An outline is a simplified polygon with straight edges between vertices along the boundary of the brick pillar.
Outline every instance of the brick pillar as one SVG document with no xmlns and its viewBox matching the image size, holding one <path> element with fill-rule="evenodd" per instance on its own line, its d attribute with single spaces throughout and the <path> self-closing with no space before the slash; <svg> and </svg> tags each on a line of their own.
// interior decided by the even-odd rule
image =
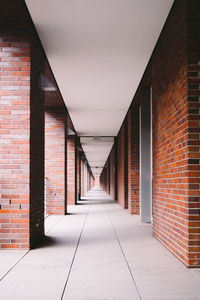
<svg viewBox="0 0 200 300">
<path fill-rule="evenodd" d="M 1 234 L 0 247 L 9 249 L 13 248 L 28 249 L 34 246 L 39 239 L 44 235 L 44 218 L 43 201 L 44 179 L 44 123 L 43 96 L 41 91 L 38 87 L 38 73 L 43 63 L 40 53 L 35 49 L 32 54 L 32 62 L 37 57 L 36 63 L 31 66 L 30 59 L 30 44 L 23 39 L 16 37 L 0 37 L 1 75 L 0 95 L 1 99 L 0 122 L 1 127 L 0 158 L 1 162 L 0 181 L 0 197 L 1 201 L 0 218 L 0 230 Z M 30 95 L 30 87 L 32 92 Z"/>
<path fill-rule="evenodd" d="M 200 120 L 200 49 L 199 44 L 200 24 L 199 1 L 190 0 L 188 3 L 188 71 L 188 120 L 189 118 L 188 127 L 188 240 L 189 238 L 188 247 L 188 259 L 187 264 L 190 266 L 200 267 L 200 195 Z"/>
<path fill-rule="evenodd" d="M 65 136 L 66 112 L 49 110 L 45 112 L 45 168 L 46 190 L 46 212 L 49 214 L 66 214 L 66 206 L 65 183 L 66 178 L 65 173 L 65 160 L 66 156 L 65 149 Z"/>
<path fill-rule="evenodd" d="M 83 156 L 81 153 L 81 197 L 85 196 L 84 195 L 84 163 Z"/>
<path fill-rule="evenodd" d="M 124 208 L 126 207 L 125 198 L 125 190 L 124 167 L 124 124 L 123 124 L 118 135 L 117 140 L 117 173 L 118 175 L 117 182 L 118 180 L 117 185 L 118 192 L 117 190 L 118 197 L 118 201 L 120 205 Z"/>
<path fill-rule="evenodd" d="M 130 107 L 128 114 L 128 148 L 127 146 L 128 152 L 128 204 L 129 212 L 132 214 L 138 214 L 140 213 L 140 209 L 139 180 L 140 175 L 139 158 L 139 107 L 137 106 L 133 106 L 135 107 Z"/>
<path fill-rule="evenodd" d="M 124 122 L 124 208 L 127 209 L 128 207 L 128 123 L 127 116 Z"/>
<path fill-rule="evenodd" d="M 107 162 L 107 175 L 106 176 L 107 180 L 106 185 L 106 191 L 109 195 L 110 193 L 110 157 L 108 157 Z"/>
<path fill-rule="evenodd" d="M 75 172 L 76 166 L 76 153 L 75 155 L 76 136 L 74 135 L 68 135 L 67 138 L 67 204 L 71 204 L 71 205 L 76 203 L 76 194 L 75 196 L 76 190 L 76 170 Z"/>
<path fill-rule="evenodd" d="M 77 195 L 78 193 L 77 201 L 80 197 L 80 192 L 81 188 L 80 179 L 81 178 L 80 175 L 80 170 L 81 172 L 80 168 L 81 164 L 80 160 L 81 158 L 81 154 L 79 153 L 81 153 L 77 147 L 77 156 L 76 163 L 77 167 L 76 165 L 77 171 L 76 179 L 77 185 L 76 183 L 77 189 Z"/>
<path fill-rule="evenodd" d="M 110 153 L 110 194 L 113 199 L 115 199 L 115 144 L 114 144 Z"/>
</svg>

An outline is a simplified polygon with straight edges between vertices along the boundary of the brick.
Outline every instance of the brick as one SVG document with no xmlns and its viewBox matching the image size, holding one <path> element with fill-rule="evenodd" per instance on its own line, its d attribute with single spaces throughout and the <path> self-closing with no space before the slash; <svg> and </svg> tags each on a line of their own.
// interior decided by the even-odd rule
<svg viewBox="0 0 200 300">
<path fill-rule="evenodd" d="M 118 200 L 121 206 L 125 208 L 126 182 L 123 177 L 127 177 L 124 157 L 124 142 L 126 138 L 124 131 L 128 119 L 128 204 L 130 213 L 139 213 L 139 133 L 137 121 L 138 115 L 136 111 L 130 116 L 135 107 L 140 104 L 143 87 L 152 87 L 152 108 L 153 156 L 152 160 L 153 164 L 153 235 L 187 266 L 200 267 L 199 229 L 200 213 L 200 206 L 199 201 L 200 193 L 199 189 L 200 161 L 199 151 L 200 141 L 200 106 L 199 65 L 200 59 L 199 36 L 199 26 L 200 22 L 198 1 L 177 0 L 174 4 L 145 72 L 126 117 L 117 136 L 118 146 L 117 172 L 118 178 L 117 186 L 118 190 Z M 100 183 L 105 190 L 109 191 L 106 168 L 104 168 L 100 178 Z M 168 48 L 169 41 L 173 44 L 173 48 Z M 111 153 L 108 161 L 111 160 Z"/>
<path fill-rule="evenodd" d="M 4 47 L 0 49 L 0 55 L 4 62 L 1 61 L 1 80 L 0 84 L 1 104 L 0 122 L 1 128 L 0 159 L 1 165 L 0 192 L 1 196 L 0 225 L 3 231 L 10 232 L 9 243 L 1 240 L 1 248 L 14 249 L 12 248 L 28 249 L 32 246 L 34 242 L 39 236 L 43 235 L 44 227 L 44 217 L 42 197 L 43 191 L 43 175 L 42 171 L 43 159 L 42 155 L 37 155 L 44 152 L 42 150 L 44 138 L 42 134 L 43 130 L 43 119 L 42 115 L 43 107 L 43 101 L 36 90 L 32 89 L 32 100 L 36 104 L 30 108 L 30 85 L 36 83 L 35 87 L 38 88 L 38 79 L 37 75 L 42 65 L 40 57 L 42 56 L 38 52 L 38 45 L 33 49 L 37 55 L 37 60 L 31 70 L 32 74 L 32 78 L 30 78 L 30 56 L 25 63 L 21 59 L 24 55 L 29 56 L 30 48 L 29 43 L 21 43 L 20 38 L 4 37 L 1 40 L 9 40 L 9 43 L 4 43 Z M 27 240 L 20 235 L 20 229 L 25 225 L 27 232 Z M 34 200 L 30 210 L 30 198 Z M 32 154 L 30 155 L 30 140 Z M 18 40 L 18 44 L 16 49 L 16 40 Z M 30 119 L 30 111 L 32 114 L 32 119 Z M 38 196 L 41 201 L 36 201 Z M 36 176 L 37 171 L 41 174 Z M 27 70 L 21 68 L 26 66 Z M 32 230 L 29 230 L 29 223 Z M 32 187 L 30 191 L 30 182 Z"/>
<path fill-rule="evenodd" d="M 45 111 L 45 165 L 46 199 L 46 212 L 49 214 L 65 214 L 67 209 L 66 206 L 66 193 L 65 188 L 66 172 L 65 167 L 66 153 L 65 148 L 66 136 L 65 132 L 66 120 L 66 112 L 61 110 L 60 112 L 55 112 L 51 111 Z M 51 158 L 54 157 L 54 159 Z"/>
<path fill-rule="evenodd" d="M 76 191 L 75 189 L 76 185 L 75 180 L 76 182 L 76 170 L 75 172 L 76 167 L 75 154 L 76 148 L 75 150 L 76 144 L 76 138 L 74 135 L 70 136 L 68 134 L 67 139 L 67 204 L 74 205 L 76 202 Z"/>
<path fill-rule="evenodd" d="M 125 185 L 125 160 L 124 151 L 125 145 L 124 138 L 125 130 L 124 128 L 125 124 L 123 124 L 121 128 L 117 137 L 117 171 L 118 177 L 117 175 L 118 181 L 118 185 L 117 183 L 118 190 L 117 195 L 118 193 L 118 201 L 120 205 L 124 208 L 127 208 L 127 204 L 125 201 L 125 188 L 127 188 Z"/>
</svg>

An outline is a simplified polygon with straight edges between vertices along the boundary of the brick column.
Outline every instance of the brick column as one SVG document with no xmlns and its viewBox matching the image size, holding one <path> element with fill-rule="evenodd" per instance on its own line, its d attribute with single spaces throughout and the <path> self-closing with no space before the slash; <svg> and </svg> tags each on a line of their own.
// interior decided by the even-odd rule
<svg viewBox="0 0 200 300">
<path fill-rule="evenodd" d="M 110 194 L 113 199 L 115 199 L 115 166 L 116 168 L 115 163 L 115 144 L 114 144 L 110 153 Z"/>
<path fill-rule="evenodd" d="M 200 50 L 199 43 L 200 25 L 199 2 L 200 1 L 188 1 L 188 120 L 189 118 L 188 127 L 188 234 L 188 257 L 187 264 L 191 266 L 200 267 Z"/>
<path fill-rule="evenodd" d="M 106 191 L 109 195 L 110 193 L 110 157 L 108 157 L 107 162 L 107 174 L 106 178 L 107 177 L 106 187 Z"/>
<path fill-rule="evenodd" d="M 125 183 L 124 174 L 124 124 L 123 124 L 118 135 L 117 140 L 117 173 L 118 175 L 117 182 L 118 180 L 117 185 L 118 192 L 117 190 L 118 197 L 118 201 L 120 205 L 124 208 L 126 207 L 125 198 L 125 186 L 124 181 Z"/>
<path fill-rule="evenodd" d="M 128 207 L 128 121 L 126 116 L 124 123 L 124 208 L 127 209 Z"/>
<path fill-rule="evenodd" d="M 81 170 L 80 171 L 81 164 L 81 160 L 80 162 L 81 156 L 80 152 L 81 153 L 77 147 L 77 153 L 76 158 L 77 156 L 76 162 L 76 166 L 77 170 L 76 179 L 77 193 L 78 195 L 77 200 L 79 200 L 80 196 L 81 186 L 80 182 L 81 178 L 80 174 Z"/>
<path fill-rule="evenodd" d="M 131 106 L 128 113 L 128 148 L 127 146 L 128 152 L 128 208 L 130 213 L 133 214 L 138 214 L 140 213 L 140 209 L 139 180 L 140 175 L 139 162 L 139 107 L 137 106 Z"/>
<path fill-rule="evenodd" d="M 0 197 L 1 201 L 0 218 L 0 230 L 1 234 L 0 247 L 9 249 L 13 248 L 28 249 L 34 246 L 39 239 L 44 235 L 44 216 L 43 201 L 44 179 L 44 133 L 43 96 L 41 91 L 38 87 L 38 74 L 43 64 L 40 53 L 35 49 L 32 54 L 32 62 L 37 57 L 36 63 L 32 67 L 30 62 L 31 54 L 30 43 L 17 37 L 2 37 L 0 40 L 1 72 L 0 95 L 1 99 L 0 122 L 1 128 L 0 157 L 1 163 L 0 170 Z"/>
<path fill-rule="evenodd" d="M 76 140 L 76 136 L 74 135 L 68 135 L 67 138 L 67 204 L 71 204 L 71 205 L 76 203 L 76 194 L 75 196 L 76 191 L 75 189 L 76 185 L 75 180 L 76 182 L 76 170 L 75 172 L 76 165 L 75 150 Z"/>
<path fill-rule="evenodd" d="M 66 117 L 66 113 L 61 111 L 56 111 L 56 109 L 45 111 L 45 167 L 46 189 L 46 212 L 49 214 L 66 214 L 66 206 L 65 183 L 66 178 L 65 171 L 65 161 L 66 157 L 65 148 L 65 138 L 66 134 L 65 131 Z"/>
<path fill-rule="evenodd" d="M 84 195 L 84 163 L 83 156 L 81 153 L 81 197 L 85 196 Z"/>
</svg>

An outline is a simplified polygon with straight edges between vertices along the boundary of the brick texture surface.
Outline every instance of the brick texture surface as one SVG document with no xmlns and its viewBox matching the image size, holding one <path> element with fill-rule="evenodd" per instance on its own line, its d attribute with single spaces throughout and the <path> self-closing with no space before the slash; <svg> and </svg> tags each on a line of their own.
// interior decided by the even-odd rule
<svg viewBox="0 0 200 300">
<path fill-rule="evenodd" d="M 125 176 L 124 169 L 124 124 L 123 124 L 118 135 L 117 140 L 117 159 L 118 163 L 117 165 L 118 183 L 117 187 L 118 189 L 118 201 L 120 205 L 124 208 L 126 208 L 125 197 L 125 179 L 124 174 Z"/>
<path fill-rule="evenodd" d="M 75 172 L 76 165 L 75 156 L 75 144 L 76 136 L 74 135 L 70 136 L 67 136 L 67 204 L 73 205 L 76 203 L 75 190 L 76 182 L 75 184 L 76 179 Z"/>
<path fill-rule="evenodd" d="M 152 100 L 153 162 L 153 234 L 160 241 L 184 263 L 188 266 L 195 267 L 200 266 L 200 242 L 199 238 L 200 218 L 200 194 L 199 190 L 200 184 L 199 176 L 200 166 L 199 143 L 200 97 L 199 86 L 200 82 L 199 75 L 200 56 L 199 43 L 200 27 L 199 0 L 177 0 L 175 2 L 137 91 L 128 114 L 128 187 L 129 210 L 132 213 L 139 213 L 139 145 L 138 112 L 136 105 L 140 103 L 140 96 L 143 89 L 147 86 L 152 87 Z M 124 150 L 123 146 L 124 140 L 123 129 L 126 124 L 126 118 L 118 135 L 118 200 L 122 207 L 125 207 L 124 194 Z M 101 185 L 105 186 L 105 178 L 101 177 Z M 169 48 L 169 42 L 174 46 Z"/>
<path fill-rule="evenodd" d="M 115 144 L 114 144 L 110 153 L 110 194 L 113 199 L 115 199 L 115 170 L 116 172 L 115 167 Z"/>
<path fill-rule="evenodd" d="M 200 66 L 200 42 L 199 38 L 200 34 L 200 5 L 199 1 L 191 0 L 193 1 L 188 1 L 188 39 L 187 43 L 188 51 L 188 92 L 188 208 L 188 240 L 189 238 L 188 247 L 188 255 L 187 264 L 191 266 L 200 266 L 200 190 L 200 140 Z"/>
<path fill-rule="evenodd" d="M 160 53 L 155 53 L 155 58 L 153 72 L 153 128 L 154 136 L 153 140 L 154 160 L 154 174 L 153 189 L 154 211 L 154 235 L 188 266 L 200 266 L 200 252 L 199 233 L 200 223 L 199 210 L 200 206 L 199 201 L 199 97 L 199 62 L 200 58 L 199 43 L 200 26 L 199 5 L 199 1 L 177 1 L 173 11 L 168 21 L 165 31 L 159 42 Z M 170 52 L 166 53 L 166 41 L 169 36 L 171 41 L 174 41 L 174 50 Z M 161 71 L 165 84 L 161 84 L 160 80 L 156 74 Z M 163 59 L 168 66 L 167 71 L 159 62 Z M 173 25 L 176 19 L 176 31 Z"/>
<path fill-rule="evenodd" d="M 66 134 L 65 131 L 66 117 L 66 113 L 61 111 L 50 110 L 45 112 L 45 167 L 46 189 L 46 212 L 49 214 L 66 214 L 66 206 L 65 183 L 66 178 L 65 169 L 65 161 L 66 157 L 65 148 L 65 138 Z"/>
<path fill-rule="evenodd" d="M 133 214 L 139 214 L 140 212 L 140 200 L 139 195 L 140 191 L 139 182 L 140 178 L 139 155 L 139 107 L 137 106 L 131 106 L 128 112 L 127 119 L 128 117 L 128 153 L 127 158 L 128 156 L 128 208 L 130 213 Z"/>
<path fill-rule="evenodd" d="M 188 149 L 187 145 L 188 137 L 188 120 L 187 75 L 186 35 L 186 5 L 180 6 L 175 5 L 175 8 L 170 16 L 166 27 L 159 41 L 157 50 L 154 55 L 152 63 L 152 79 L 153 119 L 153 217 L 154 235 L 182 260 L 187 263 L 188 241 Z M 173 50 L 168 51 L 166 47 L 167 40 L 170 40 L 173 45 Z M 162 81 L 158 75 L 158 74 L 162 74 Z M 173 26 L 176 21 L 176 27 Z M 169 67 L 165 68 L 166 64 Z"/>
<path fill-rule="evenodd" d="M 84 195 L 84 161 L 82 151 L 81 153 L 81 179 L 80 177 L 81 183 L 81 194 L 80 192 L 82 198 Z"/>
<path fill-rule="evenodd" d="M 77 154 L 76 158 L 77 157 L 76 161 L 77 167 L 76 166 L 77 170 L 77 178 L 76 176 L 77 184 L 77 190 L 78 194 L 77 201 L 80 197 L 81 185 L 80 183 L 81 177 L 80 171 L 81 173 L 81 159 L 80 161 L 81 157 L 81 151 L 80 153 L 79 149 L 77 149 Z"/>
<path fill-rule="evenodd" d="M 1 102 L 0 119 L 1 128 L 0 157 L 1 161 L 0 194 L 1 207 L 0 212 L 0 234 L 1 232 L 0 247 L 10 249 L 14 248 L 27 249 L 34 246 L 37 240 L 43 236 L 44 232 L 44 219 L 43 198 L 44 182 L 43 184 L 44 173 L 43 169 L 44 153 L 44 148 L 43 144 L 44 136 L 43 100 L 41 91 L 38 88 L 38 78 L 35 77 L 42 65 L 41 55 L 38 55 L 38 64 L 31 66 L 31 54 L 33 60 L 35 55 L 31 50 L 30 43 L 17 37 L 0 37 L 0 62 L 1 72 L 0 95 Z M 32 91 L 30 96 L 30 87 Z"/>
<path fill-rule="evenodd" d="M 128 120 L 127 115 L 124 122 L 124 208 L 128 209 Z"/>
<path fill-rule="evenodd" d="M 105 186 L 105 190 L 109 195 L 110 191 L 110 163 L 109 156 L 106 162 L 105 173 L 105 181 L 106 179 Z"/>
</svg>

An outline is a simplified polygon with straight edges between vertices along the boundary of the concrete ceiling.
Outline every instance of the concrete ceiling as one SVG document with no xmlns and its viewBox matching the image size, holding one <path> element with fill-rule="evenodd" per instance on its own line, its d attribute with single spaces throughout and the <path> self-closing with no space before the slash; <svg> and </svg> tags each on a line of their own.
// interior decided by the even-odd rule
<svg viewBox="0 0 200 300">
<path fill-rule="evenodd" d="M 163 26 L 174 0 L 41 0 L 25 0 L 36 27 L 52 69 L 76 130 L 80 136 L 116 136 L 127 111 Z M 94 144 L 92 163 L 100 161 L 99 146 Z M 107 146 L 102 144 L 101 153 L 104 158 L 104 164 L 110 150 Z M 90 159 L 88 155 L 89 164 Z"/>
<path fill-rule="evenodd" d="M 108 155 L 111 150 L 114 141 L 114 137 L 81 137 L 80 140 L 81 143 L 85 154 L 90 165 L 92 172 L 95 177 L 99 177 L 101 173 L 108 156 Z"/>
</svg>

